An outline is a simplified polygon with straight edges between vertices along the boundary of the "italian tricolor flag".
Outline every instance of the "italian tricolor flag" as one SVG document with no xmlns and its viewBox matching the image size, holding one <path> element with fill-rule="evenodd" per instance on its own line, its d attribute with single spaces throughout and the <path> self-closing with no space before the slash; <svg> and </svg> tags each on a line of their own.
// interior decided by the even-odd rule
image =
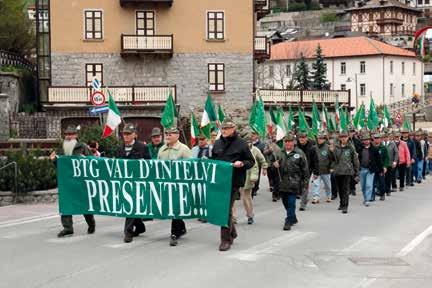
<svg viewBox="0 0 432 288">
<path fill-rule="evenodd" d="M 107 121 L 105 125 L 103 133 L 102 138 L 105 138 L 111 135 L 113 132 L 118 126 L 122 121 L 121 119 L 121 115 L 110 92 L 108 90 L 109 96 L 109 109 L 107 119 Z"/>
<path fill-rule="evenodd" d="M 194 146 L 195 146 L 198 141 L 199 131 L 200 133 L 198 123 L 193 113 L 191 115 L 191 145 Z"/>
</svg>

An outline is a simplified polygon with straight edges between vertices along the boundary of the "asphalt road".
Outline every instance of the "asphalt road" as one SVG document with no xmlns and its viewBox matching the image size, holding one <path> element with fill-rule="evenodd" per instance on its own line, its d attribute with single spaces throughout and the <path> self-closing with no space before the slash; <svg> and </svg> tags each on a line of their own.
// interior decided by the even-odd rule
<svg viewBox="0 0 432 288">
<path fill-rule="evenodd" d="M 75 217 L 75 235 L 64 239 L 55 238 L 60 226 L 55 205 L 21 206 L 0 208 L 0 287 L 105 287 L 173 287 L 177 288 L 206 287 L 266 287 L 361 288 L 432 287 L 432 179 L 403 192 L 397 192 L 383 201 L 374 202 L 370 207 L 363 207 L 361 195 L 351 197 L 349 213 L 344 215 L 337 211 L 338 201 L 316 205 L 310 204 L 307 211 L 297 213 L 300 222 L 290 231 L 282 231 L 284 212 L 281 202 L 273 203 L 265 181 L 255 201 L 256 224 L 247 226 L 243 208 L 239 208 L 240 219 L 238 227 L 239 235 L 230 251 L 218 252 L 219 228 L 193 220 L 187 221 L 188 232 L 177 247 L 169 247 L 169 221 L 159 221 L 147 222 L 147 232 L 129 244 L 124 244 L 122 240 L 123 219 L 96 216 L 97 228 L 95 235 L 86 235 L 86 225 L 82 217 Z"/>
</svg>

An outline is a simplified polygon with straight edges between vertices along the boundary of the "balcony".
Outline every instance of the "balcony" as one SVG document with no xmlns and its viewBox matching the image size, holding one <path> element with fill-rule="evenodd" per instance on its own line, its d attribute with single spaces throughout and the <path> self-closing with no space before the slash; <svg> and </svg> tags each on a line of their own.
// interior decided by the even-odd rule
<svg viewBox="0 0 432 288">
<path fill-rule="evenodd" d="M 396 25 L 402 25 L 404 21 L 403 19 L 395 18 L 381 18 L 376 20 L 377 25 L 391 25 L 389 24 Z"/>
<path fill-rule="evenodd" d="M 256 36 L 254 39 L 254 59 L 260 62 L 261 62 L 266 59 L 270 59 L 270 41 L 264 36 Z"/>
<path fill-rule="evenodd" d="M 270 13 L 270 9 L 269 0 L 254 0 L 254 9 L 257 14 L 257 20 L 258 20 Z"/>
<path fill-rule="evenodd" d="M 167 5 L 170 7 L 172 6 L 173 0 L 120 0 L 120 4 L 122 7 L 129 6 L 137 6 L 149 4 Z"/>
<path fill-rule="evenodd" d="M 170 92 L 171 92 L 174 99 L 176 99 L 176 86 L 110 86 L 109 89 L 113 97 L 117 104 L 124 105 L 163 105 L 166 101 Z M 92 87 L 76 86 L 56 86 L 48 88 L 48 101 L 41 104 L 48 105 L 61 105 L 65 104 L 86 105 L 91 105 L 90 101 L 90 97 L 93 92 Z M 102 88 L 102 92 L 108 97 L 107 87 Z"/>
<path fill-rule="evenodd" d="M 173 35 L 153 35 L 149 36 L 141 35 L 121 35 L 121 52 L 122 56 L 130 55 L 149 54 L 163 54 L 167 55 L 171 57 L 173 54 Z"/>
<path fill-rule="evenodd" d="M 340 105 L 351 106 L 350 95 L 350 90 L 327 90 L 323 91 L 303 90 L 305 91 L 297 90 L 271 89 L 261 89 L 257 91 L 257 97 L 262 97 L 263 101 L 266 106 L 272 105 L 276 103 L 283 106 L 287 106 L 289 105 L 296 106 L 300 106 L 306 108 L 311 108 L 314 100 L 317 104 L 324 103 L 330 110 L 334 110 L 336 99 Z"/>
</svg>

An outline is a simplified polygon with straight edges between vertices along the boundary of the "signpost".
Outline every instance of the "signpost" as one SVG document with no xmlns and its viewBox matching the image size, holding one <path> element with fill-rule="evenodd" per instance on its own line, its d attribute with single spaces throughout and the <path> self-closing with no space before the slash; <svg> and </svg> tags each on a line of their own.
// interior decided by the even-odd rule
<svg viewBox="0 0 432 288">
<path fill-rule="evenodd" d="M 92 116 L 96 116 L 100 114 L 107 113 L 109 109 L 108 106 L 101 106 L 97 107 L 93 107 L 89 108 L 89 114 Z"/>
<path fill-rule="evenodd" d="M 105 104 L 105 100 L 106 100 L 105 96 L 102 92 L 98 91 L 96 91 L 91 95 L 90 100 L 92 104 L 92 105 L 96 106 L 100 106 Z"/>
</svg>

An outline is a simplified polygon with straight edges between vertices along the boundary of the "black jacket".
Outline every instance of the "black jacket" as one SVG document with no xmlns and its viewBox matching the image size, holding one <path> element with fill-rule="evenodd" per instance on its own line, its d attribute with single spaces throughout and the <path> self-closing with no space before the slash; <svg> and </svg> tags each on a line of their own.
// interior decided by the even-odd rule
<svg viewBox="0 0 432 288">
<path fill-rule="evenodd" d="M 148 147 L 144 144 L 136 140 L 132 147 L 132 149 L 129 154 L 130 155 L 126 155 L 125 149 L 125 145 L 123 144 L 119 147 L 116 153 L 116 158 L 127 159 L 151 159 L 150 153 Z"/>
<path fill-rule="evenodd" d="M 240 168 L 234 168 L 232 178 L 232 188 L 236 189 L 244 186 L 246 178 L 246 171 L 254 166 L 255 162 L 254 158 L 246 142 L 238 136 L 237 132 L 231 137 L 220 137 L 215 143 L 212 152 L 212 159 L 224 161 L 232 163 L 236 161 L 243 161 L 244 166 Z"/>
<path fill-rule="evenodd" d="M 369 165 L 368 169 L 373 173 L 383 173 L 383 165 L 379 151 L 379 149 L 371 144 L 369 147 Z M 362 145 L 358 151 L 357 150 L 360 167 L 361 169 L 362 157 L 362 151 L 364 147 L 364 145 Z"/>
<path fill-rule="evenodd" d="M 308 165 L 310 174 L 319 175 L 320 175 L 319 170 L 319 161 L 317 153 L 316 147 L 309 139 L 305 145 L 300 144 L 298 141 L 297 146 L 297 147 L 303 151 L 305 155 L 308 162 Z"/>
</svg>

